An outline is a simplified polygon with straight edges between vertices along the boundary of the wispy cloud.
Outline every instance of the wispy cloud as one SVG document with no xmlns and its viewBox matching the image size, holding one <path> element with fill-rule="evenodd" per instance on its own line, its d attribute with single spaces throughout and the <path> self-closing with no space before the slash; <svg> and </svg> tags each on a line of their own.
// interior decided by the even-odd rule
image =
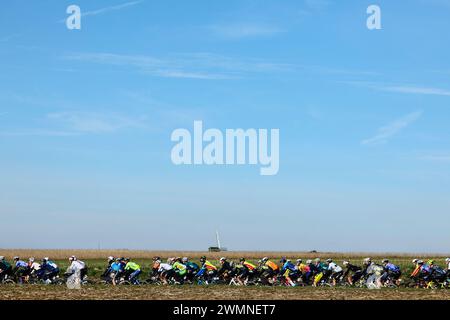
<svg viewBox="0 0 450 320">
<path fill-rule="evenodd" d="M 263 73 L 284 72 L 291 71 L 294 67 L 293 65 L 270 62 L 264 60 L 252 59 L 243 60 L 209 53 L 180 54 L 167 56 L 163 58 L 144 55 L 126 55 L 110 53 L 79 53 L 67 55 L 63 59 L 116 66 L 121 67 L 131 67 L 143 73 L 161 77 L 174 78 L 209 79 L 232 79 L 239 78 L 246 74 L 253 73 Z"/>
<path fill-rule="evenodd" d="M 221 37 L 231 39 L 238 39 L 254 37 L 266 37 L 275 35 L 286 31 L 281 28 L 275 26 L 262 24 L 248 23 L 233 23 L 229 24 L 212 25 L 208 28 L 215 34 Z"/>
<path fill-rule="evenodd" d="M 138 0 L 136 1 L 132 1 L 124 3 L 117 5 L 106 7 L 95 10 L 83 12 L 83 10 L 81 10 L 81 15 L 82 17 L 100 15 L 111 11 L 115 11 L 123 9 L 129 7 L 134 6 L 143 2 L 145 0 Z M 67 19 L 62 19 L 57 22 L 65 22 L 66 20 Z"/>
<path fill-rule="evenodd" d="M 416 111 L 405 116 L 399 119 L 398 119 L 391 123 L 378 129 L 378 133 L 374 136 L 365 140 L 361 141 L 361 145 L 370 145 L 386 143 L 389 139 L 396 135 L 402 130 L 410 125 L 416 121 L 422 116 L 423 112 L 421 111 Z"/>
<path fill-rule="evenodd" d="M 450 90 L 443 89 L 439 88 L 428 87 L 410 86 L 387 86 L 385 87 L 380 87 L 381 90 L 393 92 L 404 93 L 414 94 L 431 95 L 450 96 Z"/>
<path fill-rule="evenodd" d="M 409 94 L 431 95 L 444 96 L 450 96 L 450 90 L 441 88 L 424 86 L 413 85 L 403 84 L 384 84 L 371 82 L 359 81 L 342 81 L 342 83 L 368 88 L 373 90 L 398 93 Z"/>
<path fill-rule="evenodd" d="M 55 122 L 66 130 L 71 132 L 80 133 L 112 133 L 122 129 L 131 128 L 145 128 L 146 126 L 145 122 L 146 118 L 145 116 L 137 117 L 132 117 L 119 114 L 106 114 L 87 112 L 63 112 L 61 113 L 51 113 L 47 115 L 47 119 Z"/>
</svg>

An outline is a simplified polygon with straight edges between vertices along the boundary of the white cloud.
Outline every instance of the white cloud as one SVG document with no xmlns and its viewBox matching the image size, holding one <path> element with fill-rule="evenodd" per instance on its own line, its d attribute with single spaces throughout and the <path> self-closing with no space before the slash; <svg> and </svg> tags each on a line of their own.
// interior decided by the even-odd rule
<svg viewBox="0 0 450 320">
<path fill-rule="evenodd" d="M 272 36 L 286 31 L 282 29 L 274 26 L 260 24 L 242 23 L 236 23 L 232 24 L 213 25 L 208 28 L 215 34 L 221 37 L 232 39 L 237 39 L 253 37 L 263 37 Z"/>
<path fill-rule="evenodd" d="M 106 114 L 86 112 L 63 112 L 61 113 L 51 113 L 47 115 L 47 118 L 63 127 L 68 131 L 78 133 L 112 133 L 122 129 L 131 128 L 146 128 L 145 117 L 138 117 L 138 118 L 126 116 L 118 114 Z"/>
<path fill-rule="evenodd" d="M 374 136 L 368 139 L 361 141 L 361 145 L 371 145 L 385 143 L 392 137 L 399 133 L 399 132 L 413 123 L 421 117 L 423 113 L 422 111 L 416 111 L 405 116 L 399 119 L 398 119 L 391 123 L 378 129 L 378 133 Z"/>
<path fill-rule="evenodd" d="M 450 96 L 450 90 L 441 89 L 439 88 L 428 87 L 408 86 L 385 86 L 387 87 L 382 87 L 379 89 L 386 91 L 402 93 L 418 94 L 429 95 L 433 95 Z"/>
<path fill-rule="evenodd" d="M 441 96 L 450 96 L 450 90 L 435 87 L 419 86 L 415 85 L 399 84 L 383 84 L 370 82 L 358 81 L 342 81 L 342 83 L 369 88 L 375 90 L 380 91 L 401 93 L 408 94 L 434 95 Z"/>
<path fill-rule="evenodd" d="M 290 71 L 296 67 L 292 65 L 269 62 L 262 60 L 254 59 L 240 60 L 224 56 L 208 53 L 200 53 L 172 55 L 162 58 L 150 56 L 138 55 L 125 55 L 110 53 L 79 53 L 67 55 L 63 58 L 69 60 L 86 62 L 124 67 L 132 67 L 143 73 L 161 77 L 174 78 L 209 79 L 233 79 L 238 78 L 247 73 L 260 73 L 283 72 Z"/>
<path fill-rule="evenodd" d="M 143 2 L 143 0 L 139 0 L 137 1 L 132 1 L 124 3 L 117 5 L 106 7 L 100 9 L 89 11 L 83 12 L 83 8 L 81 8 L 81 15 L 82 17 L 99 15 L 107 12 L 119 10 L 132 6 L 139 4 Z M 61 20 L 57 22 L 64 22 L 67 20 L 65 19 L 61 19 Z"/>
</svg>

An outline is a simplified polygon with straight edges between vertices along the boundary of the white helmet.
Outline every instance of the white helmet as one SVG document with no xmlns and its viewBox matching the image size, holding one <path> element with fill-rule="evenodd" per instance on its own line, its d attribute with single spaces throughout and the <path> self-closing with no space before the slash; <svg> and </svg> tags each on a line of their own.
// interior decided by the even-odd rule
<svg viewBox="0 0 450 320">
<path fill-rule="evenodd" d="M 450 262 L 450 258 L 446 258 L 445 261 L 445 262 L 449 263 L 447 262 Z"/>
<path fill-rule="evenodd" d="M 108 258 L 108 262 L 113 261 L 115 260 L 113 256 L 109 256 Z"/>
<path fill-rule="evenodd" d="M 189 261 L 188 257 L 183 257 L 182 260 L 183 263 L 185 263 Z"/>
<path fill-rule="evenodd" d="M 343 265 L 346 266 L 350 263 L 347 261 L 343 261 Z"/>
<path fill-rule="evenodd" d="M 69 261 L 76 261 L 77 260 L 76 256 L 72 255 L 69 259 Z"/>
<path fill-rule="evenodd" d="M 412 262 L 414 264 L 415 264 L 420 260 L 416 258 L 417 259 L 413 259 Z"/>
<path fill-rule="evenodd" d="M 30 263 L 32 263 L 36 260 L 35 259 L 34 257 L 30 257 L 29 260 Z"/>
<path fill-rule="evenodd" d="M 311 258 L 310 260 L 309 258 L 306 262 L 306 264 L 311 264 L 312 262 Z"/>
<path fill-rule="evenodd" d="M 5 257 L 4 256 L 0 256 L 0 261 L 6 260 L 5 259 Z"/>
<path fill-rule="evenodd" d="M 297 259 L 296 261 L 297 263 L 301 263 L 304 261 L 301 259 Z"/>
</svg>

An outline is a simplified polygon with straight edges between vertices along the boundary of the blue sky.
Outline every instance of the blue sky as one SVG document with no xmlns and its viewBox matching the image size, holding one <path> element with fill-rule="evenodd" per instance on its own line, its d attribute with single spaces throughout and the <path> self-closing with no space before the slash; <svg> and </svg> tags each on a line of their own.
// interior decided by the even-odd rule
<svg viewBox="0 0 450 320">
<path fill-rule="evenodd" d="M 366 29 L 367 8 L 373 1 L 276 0 L 204 1 L 57 1 L 17 1 L 1 4 L 0 17 L 0 214 L 3 226 L 0 247 L 55 248 L 205 249 L 213 243 L 215 230 L 220 229 L 223 244 L 234 250 L 297 250 L 449 252 L 450 198 L 450 40 L 450 0 L 376 1 L 382 11 L 382 31 Z M 177 128 L 192 128 L 194 120 L 201 120 L 208 128 L 280 128 L 280 170 L 277 176 L 260 176 L 256 166 L 174 166 L 170 160 L 171 132 Z M 65 25 L 66 7 L 74 3 L 80 6 L 82 13 L 82 30 L 68 30 Z"/>
</svg>

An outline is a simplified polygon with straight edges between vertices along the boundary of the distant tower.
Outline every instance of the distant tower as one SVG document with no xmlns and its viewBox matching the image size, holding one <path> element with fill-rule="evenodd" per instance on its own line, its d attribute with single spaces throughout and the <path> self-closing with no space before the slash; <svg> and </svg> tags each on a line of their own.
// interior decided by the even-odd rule
<svg viewBox="0 0 450 320">
<path fill-rule="evenodd" d="M 220 251 L 221 249 L 220 240 L 219 233 L 216 229 L 217 248 L 219 248 Z"/>
</svg>

